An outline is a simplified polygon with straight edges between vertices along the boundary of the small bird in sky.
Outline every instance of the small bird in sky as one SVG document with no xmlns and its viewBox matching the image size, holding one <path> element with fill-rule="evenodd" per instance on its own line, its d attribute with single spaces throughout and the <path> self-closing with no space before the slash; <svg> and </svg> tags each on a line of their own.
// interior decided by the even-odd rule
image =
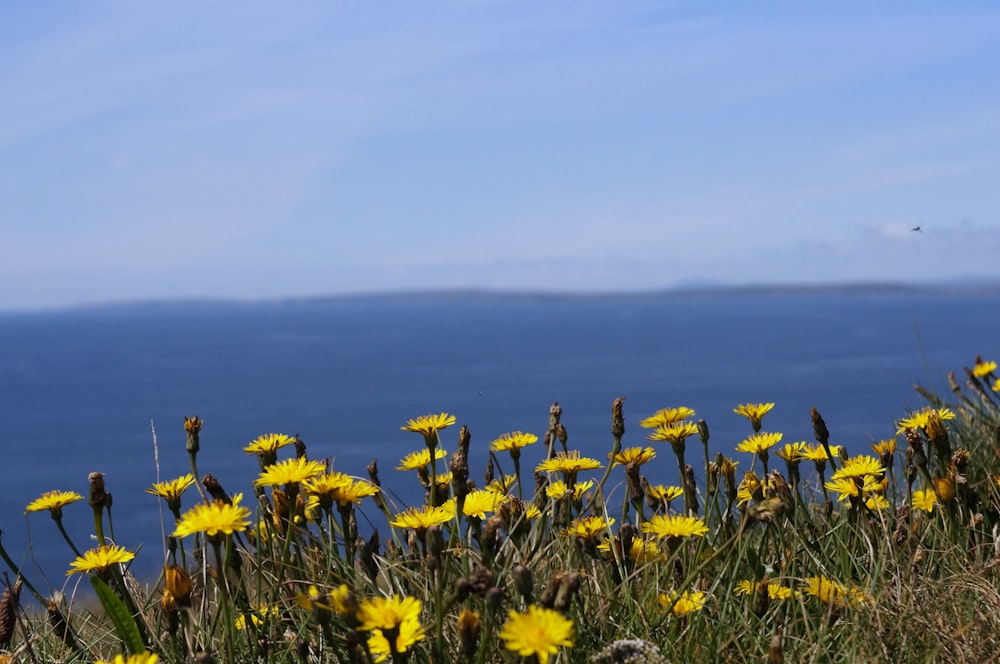
<svg viewBox="0 0 1000 664">
<path fill-rule="evenodd" d="M 918 232 L 923 233 L 922 227 L 920 226 L 914 226 L 916 227 L 911 228 L 911 232 Z"/>
</svg>

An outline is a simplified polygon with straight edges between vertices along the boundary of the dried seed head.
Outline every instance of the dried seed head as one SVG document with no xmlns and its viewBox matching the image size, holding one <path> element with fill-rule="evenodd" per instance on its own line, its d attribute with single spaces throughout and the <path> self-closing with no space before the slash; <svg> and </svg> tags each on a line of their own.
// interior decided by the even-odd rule
<svg viewBox="0 0 1000 664">
<path fill-rule="evenodd" d="M 459 431 L 458 452 L 464 456 L 468 456 L 469 449 L 471 441 L 471 434 L 467 426 L 463 425 Z"/>
<path fill-rule="evenodd" d="M 198 416 L 192 417 L 185 417 L 184 427 L 186 432 L 186 451 L 190 454 L 197 454 L 200 450 L 200 431 L 204 423 Z"/>
<path fill-rule="evenodd" d="M 829 432 L 825 423 L 821 415 L 814 406 L 811 410 L 811 418 L 813 425 L 815 438 L 820 444 L 824 445 L 828 444 L 829 438 Z"/>
<path fill-rule="evenodd" d="M 217 479 L 212 474 L 208 473 L 202 479 L 202 484 L 211 497 L 215 500 L 221 501 L 227 504 L 232 504 L 232 500 L 223 488 Z"/>
<path fill-rule="evenodd" d="M 88 481 L 90 488 L 88 503 L 95 509 L 103 509 L 107 503 L 107 494 L 105 490 L 104 473 L 94 471 L 88 475 Z"/>
<path fill-rule="evenodd" d="M 19 598 L 22 582 L 21 578 L 17 577 L 13 585 L 8 584 L 4 591 L 0 597 L 0 647 L 6 649 L 10 644 L 14 634 L 17 621 L 17 616 L 20 609 Z"/>
<path fill-rule="evenodd" d="M 612 407 L 612 417 L 611 432 L 614 437 L 621 438 L 625 432 L 625 427 L 623 413 L 623 405 L 625 398 L 624 396 L 614 399 Z"/>
</svg>

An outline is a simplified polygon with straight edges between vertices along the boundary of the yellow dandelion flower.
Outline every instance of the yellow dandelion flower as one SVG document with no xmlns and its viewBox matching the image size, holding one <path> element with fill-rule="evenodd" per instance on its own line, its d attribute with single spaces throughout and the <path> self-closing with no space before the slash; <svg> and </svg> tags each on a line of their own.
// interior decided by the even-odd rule
<svg viewBox="0 0 1000 664">
<path fill-rule="evenodd" d="M 710 530 L 702 519 L 694 517 L 679 515 L 665 515 L 657 514 L 641 525 L 641 532 L 660 537 L 693 537 L 702 536 Z"/>
<path fill-rule="evenodd" d="M 431 462 L 431 454 L 430 450 L 426 448 L 409 454 L 400 461 L 400 465 L 396 467 L 396 470 L 404 471 L 409 470 L 421 470 L 426 468 Z M 445 458 L 448 452 L 441 448 L 437 448 L 434 452 L 434 459 L 439 460 Z"/>
<path fill-rule="evenodd" d="M 480 519 L 485 519 L 487 512 L 495 512 L 505 497 L 493 491 L 485 489 L 471 491 L 465 497 L 463 505 L 463 514 L 468 517 L 474 517 Z"/>
<path fill-rule="evenodd" d="M 621 450 L 618 454 L 612 455 L 609 454 L 612 464 L 640 466 L 649 462 L 655 457 L 655 450 L 651 447 L 639 448 L 641 447 L 630 447 Z"/>
<path fill-rule="evenodd" d="M 804 594 L 816 597 L 826 604 L 832 604 L 836 606 L 858 606 L 871 600 L 870 596 L 862 590 L 854 586 L 845 585 L 822 576 L 816 576 L 803 579 L 800 590 Z"/>
<path fill-rule="evenodd" d="M 530 605 L 525 613 L 510 610 L 508 617 L 499 633 L 506 649 L 523 657 L 535 656 L 540 664 L 547 664 L 549 657 L 558 653 L 560 647 L 572 647 L 574 640 L 574 623 L 556 610 Z"/>
<path fill-rule="evenodd" d="M 135 558 L 135 554 L 121 546 L 113 545 L 99 547 L 85 552 L 70 563 L 71 569 L 67 572 L 67 576 L 77 573 L 103 572 L 113 565 L 129 562 Z"/>
<path fill-rule="evenodd" d="M 329 599 L 333 608 L 340 616 L 350 616 L 356 613 L 358 606 L 357 599 L 346 584 L 343 584 L 329 593 Z"/>
<path fill-rule="evenodd" d="M 651 485 L 647 487 L 647 496 L 658 501 L 664 501 L 668 503 L 682 496 L 684 491 L 681 487 L 672 485 L 668 486 L 660 484 L 656 485 Z"/>
<path fill-rule="evenodd" d="M 62 508 L 69 504 L 82 500 L 83 496 L 77 492 L 71 491 L 66 491 L 54 490 L 45 493 L 41 496 L 28 504 L 25 509 L 25 513 L 48 510 L 54 519 L 60 519 L 62 515 Z"/>
<path fill-rule="evenodd" d="M 912 497 L 912 505 L 913 509 L 922 510 L 927 512 L 931 512 L 937 502 L 937 496 L 933 490 L 914 490 Z"/>
<path fill-rule="evenodd" d="M 418 618 L 410 618 L 400 623 L 395 639 L 395 648 L 397 653 L 405 653 L 412 645 L 425 638 L 425 631 Z M 392 653 L 392 648 L 383 630 L 379 629 L 372 630 L 367 642 L 368 650 L 374 657 L 376 664 L 387 661 Z"/>
<path fill-rule="evenodd" d="M 687 407 L 682 406 L 674 408 L 666 408 L 659 410 L 651 416 L 640 421 L 639 425 L 643 428 L 654 429 L 669 425 L 694 416 L 696 412 L 692 409 Z"/>
<path fill-rule="evenodd" d="M 771 600 L 786 600 L 794 597 L 794 591 L 790 588 L 781 584 L 776 581 L 772 580 L 767 583 L 767 589 L 768 595 Z M 762 587 L 763 581 L 742 580 L 734 587 L 734 592 L 739 595 L 755 595 L 758 589 Z"/>
<path fill-rule="evenodd" d="M 813 446 L 807 446 L 802 453 L 804 459 L 820 462 L 824 462 L 832 458 L 837 457 L 841 454 L 842 446 L 838 445 L 829 445 L 830 451 L 830 455 L 828 455 L 826 450 L 823 445 L 818 444 Z"/>
<path fill-rule="evenodd" d="M 425 438 L 434 434 L 438 431 L 456 423 L 456 416 L 442 412 L 438 414 L 429 414 L 413 419 L 408 420 L 407 424 L 400 427 L 402 431 L 408 431 L 422 434 Z"/>
<path fill-rule="evenodd" d="M 637 537 L 633 537 L 631 543 L 628 557 L 640 566 L 655 562 L 664 562 L 667 558 L 666 552 L 654 541 L 650 541 Z M 612 550 L 612 541 L 606 538 L 596 547 L 601 551 L 607 554 L 609 559 L 615 559 Z M 622 553 L 621 540 L 616 536 L 613 541 L 619 557 Z"/>
<path fill-rule="evenodd" d="M 279 608 L 275 605 L 259 604 L 252 611 L 240 615 L 234 619 L 234 624 L 235 628 L 241 631 L 247 629 L 251 626 L 256 627 L 263 625 L 267 618 L 276 618 L 280 616 Z"/>
<path fill-rule="evenodd" d="M 754 471 L 749 471 L 744 474 L 744 477 L 737 489 L 737 497 L 738 505 L 743 505 L 748 503 L 752 500 L 763 498 L 765 486 Z"/>
<path fill-rule="evenodd" d="M 151 488 L 144 490 L 149 494 L 163 498 L 171 511 L 179 510 L 181 496 L 187 489 L 195 483 L 195 477 L 190 473 L 186 474 L 173 480 L 154 483 Z"/>
<path fill-rule="evenodd" d="M 998 364 L 994 361 L 977 361 L 972 370 L 974 377 L 979 378 L 985 377 L 997 370 Z"/>
<path fill-rule="evenodd" d="M 523 514 L 525 519 L 529 521 L 537 519 L 541 517 L 541 510 L 534 503 L 530 502 L 523 504 L 524 513 Z"/>
<path fill-rule="evenodd" d="M 704 607 L 706 599 L 705 593 L 700 591 L 685 591 L 679 595 L 675 592 L 668 593 L 660 593 L 657 598 L 658 603 L 662 609 L 669 610 L 672 615 L 679 617 L 700 610 Z"/>
<path fill-rule="evenodd" d="M 936 409 L 928 407 L 918 411 L 912 412 L 908 417 L 901 419 L 898 423 L 897 435 L 903 434 L 908 429 L 915 429 L 926 428 L 930 419 L 932 414 L 936 413 L 937 417 L 941 420 L 951 420 L 956 418 L 956 414 L 949 409 L 944 407 Z"/>
<path fill-rule="evenodd" d="M 127 655 L 120 654 L 109 660 L 97 660 L 94 664 L 157 664 L 158 660 L 158 656 L 154 653 L 143 651 L 142 653 L 138 653 Z"/>
<path fill-rule="evenodd" d="M 240 505 L 238 498 L 234 497 L 233 502 L 229 504 L 221 501 L 214 501 L 210 504 L 199 503 L 183 514 L 172 533 L 172 537 L 183 537 L 196 533 L 203 533 L 209 537 L 216 537 L 222 534 L 245 531 L 250 525 L 250 512 L 247 508 Z"/>
<path fill-rule="evenodd" d="M 742 404 L 735 408 L 733 412 L 737 414 L 745 417 L 749 420 L 754 431 L 756 432 L 760 430 L 763 416 L 769 412 L 774 408 L 775 403 L 747 403 Z"/>
<path fill-rule="evenodd" d="M 875 511 L 888 510 L 891 506 L 891 504 L 885 496 L 876 492 L 867 497 L 865 503 L 866 507 L 870 510 Z"/>
<path fill-rule="evenodd" d="M 276 433 L 270 433 L 259 436 L 242 449 L 248 454 L 265 455 L 276 453 L 278 449 L 294 443 L 296 439 L 295 437 Z"/>
<path fill-rule="evenodd" d="M 869 475 L 881 475 L 885 473 L 885 468 L 879 460 L 869 455 L 858 455 L 858 456 L 845 460 L 843 466 L 834 473 L 831 479 L 836 480 L 844 478 L 862 478 Z"/>
<path fill-rule="evenodd" d="M 881 440 L 880 442 L 871 444 L 871 448 L 873 453 L 884 459 L 887 457 L 891 457 L 895 454 L 896 448 L 896 438 L 885 440 Z"/>
<path fill-rule="evenodd" d="M 805 453 L 810 445 L 804 441 L 799 441 L 792 443 L 787 443 L 780 449 L 776 453 L 777 456 L 788 462 L 794 463 L 805 459 Z"/>
<path fill-rule="evenodd" d="M 614 518 L 609 519 L 599 516 L 588 516 L 574 519 L 564 531 L 564 535 L 581 539 L 593 539 L 602 534 L 606 534 L 610 528 L 615 522 Z"/>
<path fill-rule="evenodd" d="M 397 628 L 408 619 L 419 618 L 422 607 L 421 599 L 414 597 L 401 597 L 396 594 L 389 597 L 376 597 L 363 600 L 359 605 L 356 612 L 356 617 L 359 622 L 359 629 L 366 631 L 376 629 L 389 630 Z"/>
<path fill-rule="evenodd" d="M 1000 392 L 1000 378 L 999 378 L 995 380 L 990 389 L 995 392 Z"/>
<path fill-rule="evenodd" d="M 504 451 L 514 451 L 535 443 L 538 441 L 538 436 L 530 433 L 524 433 L 519 431 L 503 434 L 492 442 L 490 446 L 490 450 L 495 452 Z"/>
<path fill-rule="evenodd" d="M 565 476 L 574 475 L 580 471 L 604 468 L 598 460 L 581 456 L 579 451 L 574 450 L 566 453 L 560 452 L 554 457 L 541 462 L 536 468 L 536 472 L 562 472 Z"/>
<path fill-rule="evenodd" d="M 281 461 L 269 466 L 261 472 L 259 478 L 254 482 L 255 486 L 283 486 L 300 483 L 324 473 L 326 469 L 323 462 L 307 459 L 305 456 Z"/>
<path fill-rule="evenodd" d="M 736 447 L 736 451 L 757 454 L 761 454 L 781 441 L 783 434 L 779 433 L 771 433 L 759 432 L 753 434 L 740 443 Z"/>
<path fill-rule="evenodd" d="M 569 496 L 571 492 L 567 484 L 561 480 L 556 480 L 547 484 L 545 488 L 545 492 L 548 497 L 554 500 L 558 500 Z M 588 480 L 584 482 L 578 482 L 573 485 L 572 496 L 576 499 L 581 499 L 595 484 L 593 480 Z"/>
<path fill-rule="evenodd" d="M 934 477 L 933 481 L 937 497 L 941 502 L 946 503 L 954 499 L 956 494 L 956 488 L 954 480 L 948 477 Z"/>
<path fill-rule="evenodd" d="M 515 475 L 507 475 L 500 478 L 494 479 L 485 489 L 504 497 L 508 495 L 516 479 Z"/>
<path fill-rule="evenodd" d="M 678 421 L 664 425 L 658 427 L 647 436 L 647 440 L 654 442 L 659 442 L 666 441 L 674 445 L 679 445 L 684 442 L 686 438 L 697 434 L 698 430 L 697 425 L 689 421 Z"/>
<path fill-rule="evenodd" d="M 452 520 L 455 516 L 455 503 L 448 502 L 438 508 L 427 505 L 409 508 L 398 514 L 388 524 L 394 528 L 410 529 L 424 531 L 430 527 L 442 525 Z"/>
</svg>

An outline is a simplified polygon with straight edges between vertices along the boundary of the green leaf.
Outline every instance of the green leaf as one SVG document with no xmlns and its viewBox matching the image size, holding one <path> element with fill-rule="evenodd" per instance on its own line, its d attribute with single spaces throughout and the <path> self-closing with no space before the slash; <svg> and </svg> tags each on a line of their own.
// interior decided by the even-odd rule
<svg viewBox="0 0 1000 664">
<path fill-rule="evenodd" d="M 89 575 L 90 580 L 103 607 L 115 626 L 118 634 L 124 643 L 130 654 L 142 654 L 145 650 L 145 646 L 137 624 L 127 607 L 105 582 L 95 575 Z"/>
</svg>

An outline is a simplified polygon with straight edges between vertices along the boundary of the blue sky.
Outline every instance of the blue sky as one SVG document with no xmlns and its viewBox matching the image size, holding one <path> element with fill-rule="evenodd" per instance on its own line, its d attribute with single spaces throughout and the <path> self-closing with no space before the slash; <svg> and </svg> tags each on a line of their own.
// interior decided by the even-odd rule
<svg viewBox="0 0 1000 664">
<path fill-rule="evenodd" d="M 0 310 L 170 297 L 265 297 L 425 288 L 472 287 L 579 291 L 648 290 L 687 284 L 809 283 L 869 280 L 920 281 L 1000 277 L 1000 8 L 992 3 L 870 2 L 701 3 L 556 1 L 423 3 L 94 2 L 69 4 L 5 3 L 0 12 Z"/>
</svg>

